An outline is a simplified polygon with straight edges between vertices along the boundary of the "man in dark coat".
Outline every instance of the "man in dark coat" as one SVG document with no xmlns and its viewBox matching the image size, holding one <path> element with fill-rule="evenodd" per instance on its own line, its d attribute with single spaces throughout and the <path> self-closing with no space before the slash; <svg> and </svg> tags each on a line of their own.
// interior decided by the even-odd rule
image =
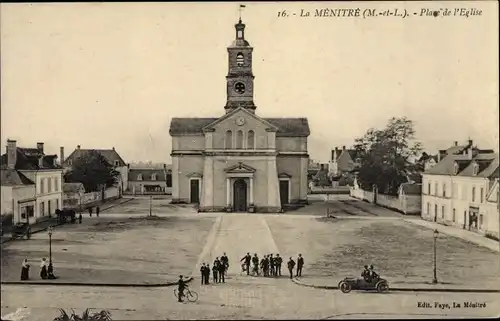
<svg viewBox="0 0 500 321">
<path fill-rule="evenodd" d="M 229 265 L 229 260 L 225 252 L 224 251 L 223 257 L 222 255 L 220 260 L 223 265 L 224 265 L 224 269 L 227 274 L 227 272 Z"/>
<path fill-rule="evenodd" d="M 82 214 L 80 213 L 78 217 L 79 223 L 80 225 L 82 222 Z"/>
<path fill-rule="evenodd" d="M 256 252 L 255 254 L 254 252 L 254 256 L 252 258 L 253 270 L 255 274 L 255 275 L 259 275 L 259 259 Z"/>
<path fill-rule="evenodd" d="M 249 273 L 249 269 L 251 260 L 251 257 L 249 253 L 248 253 L 240 260 L 241 261 L 239 262 L 244 261 L 245 266 L 247 274 L 248 276 L 250 272 Z"/>
<path fill-rule="evenodd" d="M 296 276 L 300 277 L 301 275 L 302 269 L 304 264 L 304 260 L 302 256 L 300 255 L 302 254 L 298 254 L 297 265 L 297 267 Z"/>
<path fill-rule="evenodd" d="M 269 264 L 270 276 L 274 276 L 275 274 L 275 260 L 272 253 L 271 255 L 270 253 L 269 258 Z"/>
<path fill-rule="evenodd" d="M 207 285 L 210 284 L 209 280 L 210 276 L 210 271 L 211 271 L 208 263 L 206 264 L 205 275 L 205 281 Z"/>
<path fill-rule="evenodd" d="M 100 209 L 100 208 L 98 205 L 96 208 L 96 216 L 99 217 Z"/>
<path fill-rule="evenodd" d="M 205 263 L 202 263 L 202 265 L 200 269 L 201 277 L 201 283 L 202 285 L 206 284 L 205 282 L 206 268 Z"/>
<path fill-rule="evenodd" d="M 218 266 L 218 281 L 221 282 L 225 283 L 226 267 L 226 265 L 221 262 L 220 263 Z"/>
<path fill-rule="evenodd" d="M 293 277 L 293 269 L 295 266 L 295 261 L 291 258 L 293 257 L 290 257 L 288 262 L 287 263 L 288 271 L 289 269 L 290 279 L 294 278 Z"/>
<path fill-rule="evenodd" d="M 221 264 L 218 258 L 217 257 L 215 261 L 214 259 L 212 270 L 213 278 L 213 282 L 216 283 L 220 282 L 219 278 L 218 280 L 219 272 L 219 268 Z"/>
<path fill-rule="evenodd" d="M 89 207 L 88 210 L 90 218 L 92 215 L 92 207 Z"/>
<path fill-rule="evenodd" d="M 269 276 L 269 259 L 268 255 L 265 255 L 264 258 L 264 266 L 263 268 L 264 272 L 264 276 Z"/>
<path fill-rule="evenodd" d="M 183 302 L 182 298 L 184 297 L 184 290 L 186 286 L 186 284 L 184 280 L 182 275 L 180 275 L 178 282 L 178 302 Z"/>
<path fill-rule="evenodd" d="M 281 266 L 283 261 L 279 254 L 276 254 L 275 262 L 276 276 L 281 276 Z"/>
</svg>

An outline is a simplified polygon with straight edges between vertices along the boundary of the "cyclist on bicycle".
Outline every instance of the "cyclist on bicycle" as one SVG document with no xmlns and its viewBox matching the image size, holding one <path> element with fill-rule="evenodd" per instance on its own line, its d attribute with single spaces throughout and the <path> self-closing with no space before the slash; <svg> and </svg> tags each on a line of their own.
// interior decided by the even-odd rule
<svg viewBox="0 0 500 321">
<path fill-rule="evenodd" d="M 180 275 L 178 283 L 178 302 L 183 302 L 182 298 L 184 297 L 184 291 L 187 286 L 186 282 L 183 280 L 183 276 L 181 275 Z"/>
</svg>

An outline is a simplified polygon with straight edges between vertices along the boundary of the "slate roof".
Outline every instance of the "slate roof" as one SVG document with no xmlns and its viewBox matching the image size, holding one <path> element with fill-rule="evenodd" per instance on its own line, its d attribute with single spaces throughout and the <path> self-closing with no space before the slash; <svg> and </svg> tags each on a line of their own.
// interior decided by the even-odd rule
<svg viewBox="0 0 500 321">
<path fill-rule="evenodd" d="M 166 174 L 164 170 L 162 169 L 130 169 L 128 175 L 129 181 L 153 181 L 152 179 L 152 175 L 156 173 L 156 180 L 154 181 L 166 181 Z M 138 177 L 141 173 L 142 177 L 142 180 L 139 180 Z"/>
<path fill-rule="evenodd" d="M 23 148 L 17 147 L 17 152 L 15 168 L 17 170 L 28 170 L 51 169 L 59 169 L 60 167 L 55 163 L 55 159 L 57 159 L 57 155 L 46 155 L 35 148 Z M 7 168 L 8 160 L 7 154 L 3 154 L 0 158 L 0 168 Z M 43 156 L 43 161 L 41 169 L 39 166 L 39 158 Z"/>
<path fill-rule="evenodd" d="M 408 183 L 404 183 L 400 185 L 405 195 L 421 195 L 422 189 L 422 184 Z"/>
<path fill-rule="evenodd" d="M 126 166 L 126 163 L 116 151 L 113 147 L 113 149 L 80 149 L 76 148 L 65 160 L 63 164 L 68 165 L 68 161 L 70 160 L 74 161 L 77 158 L 79 158 L 91 152 L 91 151 L 95 151 L 102 155 L 108 162 L 109 164 L 114 166 L 116 161 L 120 162 L 118 166 Z"/>
<path fill-rule="evenodd" d="M 470 176 L 470 177 L 474 176 L 486 178 L 491 178 L 498 174 L 499 162 L 498 154 L 494 153 L 488 153 L 484 154 L 478 154 L 470 160 L 467 155 L 457 155 L 449 154 L 442 160 L 433 167 L 424 172 L 424 174 L 439 175 L 447 175 Z M 473 175 L 474 162 L 479 165 L 479 170 L 477 175 Z M 459 172 L 455 173 L 455 163 L 459 164 L 458 171 Z"/>
<path fill-rule="evenodd" d="M 85 190 L 83 184 L 78 182 L 74 182 L 76 183 L 64 183 L 63 186 L 63 192 L 66 193 L 77 193 L 83 188 L 84 192 Z"/>
<path fill-rule="evenodd" d="M 1 169 L 0 172 L 0 182 L 1 186 L 8 186 L 29 185 L 34 185 L 35 183 L 20 172 L 14 169 Z"/>
<path fill-rule="evenodd" d="M 306 137 L 310 135 L 310 130 L 307 118 L 261 118 L 270 123 L 278 128 L 276 135 L 278 137 Z M 172 118 L 169 131 L 170 135 L 174 136 L 186 134 L 195 134 L 202 135 L 203 133 L 202 128 L 219 119 L 220 118 Z"/>
</svg>

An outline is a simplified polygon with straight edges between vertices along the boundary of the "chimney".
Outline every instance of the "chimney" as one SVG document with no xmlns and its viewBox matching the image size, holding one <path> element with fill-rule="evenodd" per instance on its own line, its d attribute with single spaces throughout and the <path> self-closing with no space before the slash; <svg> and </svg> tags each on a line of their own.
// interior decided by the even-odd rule
<svg viewBox="0 0 500 321">
<path fill-rule="evenodd" d="M 44 143 L 42 142 L 37 142 L 37 148 L 39 152 L 43 154 L 44 152 Z"/>
<path fill-rule="evenodd" d="M 80 145 L 77 145 L 77 146 L 78 151 L 81 147 Z"/>
<path fill-rule="evenodd" d="M 9 169 L 15 169 L 15 166 L 17 162 L 17 151 L 16 140 L 9 140 L 8 138 L 7 143 L 6 149 L 7 157 L 7 165 Z"/>
<path fill-rule="evenodd" d="M 458 146 L 458 141 L 454 141 L 454 146 Z"/>
<path fill-rule="evenodd" d="M 469 160 L 472 160 L 473 156 L 473 151 L 472 147 L 468 147 L 470 148 L 467 148 L 467 157 L 468 155 L 467 159 Z"/>
<path fill-rule="evenodd" d="M 441 159 L 441 152 L 438 151 L 437 156 L 437 163 L 439 163 Z"/>
<path fill-rule="evenodd" d="M 60 164 L 63 165 L 65 159 L 64 158 L 64 148 L 62 145 L 60 148 Z"/>
<path fill-rule="evenodd" d="M 347 148 L 344 146 L 342 146 L 342 150 L 345 150 Z"/>
<path fill-rule="evenodd" d="M 468 140 L 468 144 L 471 148 L 473 144 L 473 140 L 471 139 Z"/>
<path fill-rule="evenodd" d="M 115 147 L 112 147 L 112 150 L 115 151 Z"/>
<path fill-rule="evenodd" d="M 332 149 L 331 152 L 331 161 L 335 161 L 336 157 L 336 154 L 335 149 Z"/>
<path fill-rule="evenodd" d="M 130 169 L 130 163 L 128 163 L 127 166 L 128 169 Z"/>
</svg>

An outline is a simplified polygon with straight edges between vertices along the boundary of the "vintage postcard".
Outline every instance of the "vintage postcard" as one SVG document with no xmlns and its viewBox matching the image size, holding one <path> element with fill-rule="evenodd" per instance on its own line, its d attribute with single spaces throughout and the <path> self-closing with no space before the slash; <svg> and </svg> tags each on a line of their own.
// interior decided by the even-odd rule
<svg viewBox="0 0 500 321">
<path fill-rule="evenodd" d="M 398 1 L 260 2 L 1 3 L 0 8 L 1 60 L 1 320 L 22 321 L 326 319 L 414 319 L 489 318 L 500 317 L 499 202 L 499 86 L 498 1 Z"/>
</svg>

